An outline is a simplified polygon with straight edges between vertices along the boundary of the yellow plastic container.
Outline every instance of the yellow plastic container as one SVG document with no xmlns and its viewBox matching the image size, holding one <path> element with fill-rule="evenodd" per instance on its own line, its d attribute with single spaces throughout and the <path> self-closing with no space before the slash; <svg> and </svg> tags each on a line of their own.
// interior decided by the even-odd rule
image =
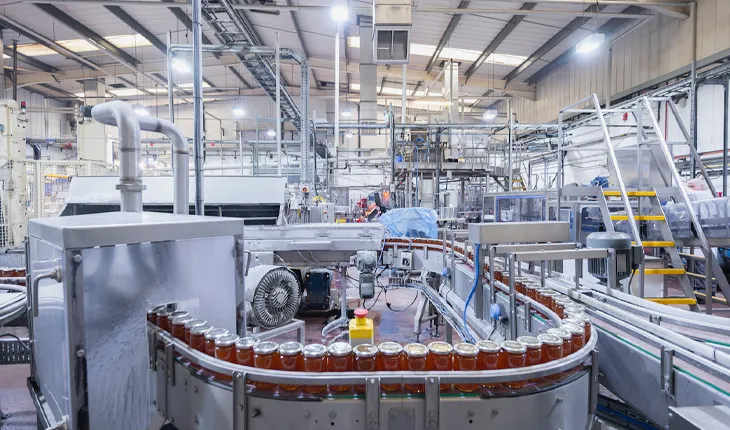
<svg viewBox="0 0 730 430">
<path fill-rule="evenodd" d="M 374 325 L 372 319 L 368 318 L 367 317 L 368 310 L 361 308 L 355 310 L 355 318 L 349 321 L 349 333 L 350 343 L 353 347 L 362 344 L 374 344 Z"/>
</svg>

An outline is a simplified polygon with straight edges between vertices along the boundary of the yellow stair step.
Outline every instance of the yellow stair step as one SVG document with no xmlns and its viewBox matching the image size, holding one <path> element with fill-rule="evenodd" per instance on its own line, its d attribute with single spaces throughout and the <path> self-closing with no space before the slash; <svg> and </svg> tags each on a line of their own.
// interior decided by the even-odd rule
<svg viewBox="0 0 730 430">
<path fill-rule="evenodd" d="M 637 215 L 633 217 L 637 221 L 664 221 L 665 217 L 662 215 Z M 628 215 L 611 215 L 611 220 L 618 221 L 628 221 Z"/>
<path fill-rule="evenodd" d="M 669 297 L 667 298 L 645 298 L 646 300 L 657 303 L 667 305 L 697 305 L 697 300 L 693 298 L 679 297 Z"/>
<path fill-rule="evenodd" d="M 645 269 L 644 272 L 647 275 L 682 275 L 686 274 L 686 269 L 666 268 L 662 269 Z M 634 274 L 639 274 L 639 270 L 634 270 Z"/>
<path fill-rule="evenodd" d="M 656 248 L 671 247 L 675 247 L 676 243 L 675 242 L 667 241 L 642 241 L 642 246 L 645 248 Z M 636 242 L 632 242 L 633 245 L 636 245 Z"/>
<path fill-rule="evenodd" d="M 656 191 L 627 191 L 627 196 L 632 197 L 651 197 L 656 196 Z M 611 197 L 620 197 L 621 195 L 620 191 L 616 190 L 604 190 L 603 192 L 604 196 Z"/>
</svg>

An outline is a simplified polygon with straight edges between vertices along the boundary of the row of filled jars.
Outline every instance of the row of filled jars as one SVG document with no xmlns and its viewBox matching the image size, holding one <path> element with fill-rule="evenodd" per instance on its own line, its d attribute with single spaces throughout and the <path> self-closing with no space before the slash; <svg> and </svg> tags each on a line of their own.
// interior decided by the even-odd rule
<svg viewBox="0 0 730 430">
<path fill-rule="evenodd" d="M 461 370 L 466 371 L 518 368 L 554 361 L 582 348 L 591 333 L 573 321 L 536 336 L 522 336 L 513 341 L 509 340 L 499 344 L 489 340 L 451 345 L 445 342 L 436 341 L 428 344 L 411 343 L 404 346 L 395 342 L 384 342 L 379 345 L 361 344 L 354 347 L 345 342 L 336 342 L 328 346 L 316 343 L 304 345 L 298 342 L 277 343 L 272 341 L 261 341 L 252 337 L 241 337 L 225 329 L 212 327 L 206 321 L 194 318 L 184 311 L 170 312 L 163 308 L 150 310 L 147 315 L 147 320 L 196 350 L 225 361 L 241 365 L 265 369 L 312 372 L 433 371 Z M 299 386 L 282 384 L 278 388 L 285 391 L 296 391 L 300 389 L 311 394 L 323 393 L 328 389 L 332 392 L 347 392 L 353 389 L 357 392 L 364 392 L 364 385 Z M 424 392 L 423 384 L 381 384 L 383 391 L 399 391 L 403 389 L 412 393 Z M 474 392 L 480 387 L 494 388 L 502 384 L 455 384 L 453 388 L 463 392 Z M 255 382 L 255 386 L 260 390 L 273 390 L 277 385 L 266 382 Z M 503 384 L 509 388 L 522 388 L 526 381 L 512 381 Z M 220 381 L 230 381 L 231 377 L 227 375 L 215 375 Z M 452 388 L 452 384 L 441 384 L 441 390 L 447 390 Z"/>
</svg>

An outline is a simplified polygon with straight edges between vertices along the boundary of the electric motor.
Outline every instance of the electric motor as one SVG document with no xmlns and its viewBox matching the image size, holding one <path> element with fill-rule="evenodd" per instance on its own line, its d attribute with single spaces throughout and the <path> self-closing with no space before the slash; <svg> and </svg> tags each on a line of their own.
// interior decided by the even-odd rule
<svg viewBox="0 0 730 430">
<path fill-rule="evenodd" d="M 250 324 L 264 328 L 275 328 L 287 323 L 294 317 L 300 305 L 301 297 L 301 286 L 297 277 L 289 268 L 271 265 L 260 265 L 251 268 L 246 278 L 246 298 L 248 307 L 247 311 Z"/>
<path fill-rule="evenodd" d="M 616 261 L 616 280 L 619 281 L 630 276 L 633 264 L 632 241 L 630 236 L 624 233 L 616 232 L 595 232 L 588 235 L 586 242 L 588 248 L 602 248 L 615 249 Z M 588 269 L 589 273 L 604 282 L 608 280 L 608 263 L 606 258 L 594 258 L 588 260 Z"/>
</svg>

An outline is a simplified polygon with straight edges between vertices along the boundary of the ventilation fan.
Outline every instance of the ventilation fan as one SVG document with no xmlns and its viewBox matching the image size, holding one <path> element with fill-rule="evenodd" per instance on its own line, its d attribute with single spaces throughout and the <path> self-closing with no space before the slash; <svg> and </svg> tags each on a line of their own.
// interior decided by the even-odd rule
<svg viewBox="0 0 730 430">
<path fill-rule="evenodd" d="M 248 314 L 250 324 L 265 328 L 275 328 L 287 323 L 292 319 L 299 308 L 301 299 L 301 292 L 299 280 L 288 268 L 270 265 L 260 265 L 250 269 L 246 279 L 247 301 L 250 305 Z"/>
</svg>

